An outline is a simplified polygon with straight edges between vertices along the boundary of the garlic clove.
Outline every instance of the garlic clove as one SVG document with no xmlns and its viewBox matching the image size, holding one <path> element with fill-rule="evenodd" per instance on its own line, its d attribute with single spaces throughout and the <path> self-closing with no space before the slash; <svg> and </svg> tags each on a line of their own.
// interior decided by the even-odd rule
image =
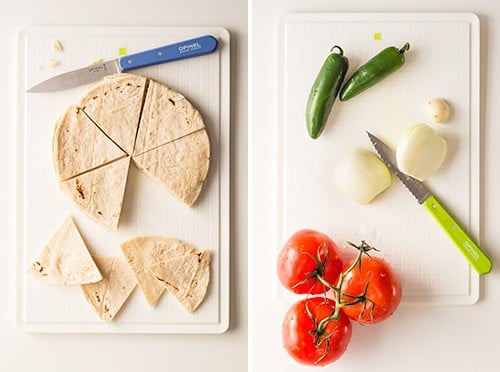
<svg viewBox="0 0 500 372">
<path fill-rule="evenodd" d="M 59 64 L 60 66 L 60 61 L 57 60 L 53 58 L 49 58 L 46 63 L 48 67 L 53 68 L 58 66 Z"/>
<path fill-rule="evenodd" d="M 426 105 L 426 109 L 427 113 L 431 116 L 436 123 L 442 123 L 448 120 L 450 113 L 450 108 L 447 102 L 442 98 L 435 98 L 427 101 Z"/>
<path fill-rule="evenodd" d="M 64 51 L 63 45 L 62 45 L 61 41 L 57 40 L 53 40 L 52 48 L 54 52 L 55 52 L 59 53 Z"/>
</svg>

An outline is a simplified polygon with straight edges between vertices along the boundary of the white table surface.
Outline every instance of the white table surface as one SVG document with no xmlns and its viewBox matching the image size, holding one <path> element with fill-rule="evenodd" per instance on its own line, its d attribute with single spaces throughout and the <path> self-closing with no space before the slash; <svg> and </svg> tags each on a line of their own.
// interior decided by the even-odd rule
<svg viewBox="0 0 500 372">
<path fill-rule="evenodd" d="M 19 0 L 3 6 L 0 16 L 0 42 L 4 49 L 0 63 L 0 99 L 1 105 L 0 118 L 4 131 L 0 141 L 0 155 L 3 160 L 4 171 L 0 188 L 0 230 L 2 246 L 0 253 L 0 289 L 3 299 L 0 309 L 0 370 L 26 371 L 37 370 L 66 371 L 70 366 L 73 371 L 103 370 L 144 371 L 170 370 L 175 371 L 245 371 L 247 363 L 247 259 L 246 254 L 247 236 L 251 237 L 249 248 L 253 262 L 265 260 L 266 211 L 253 209 L 248 219 L 250 224 L 247 234 L 247 179 L 246 168 L 247 81 L 246 74 L 247 20 L 246 3 L 226 0 L 202 2 L 196 0 L 123 2 L 119 8 L 115 2 L 88 1 L 75 3 L 78 10 L 70 10 L 67 2 L 53 0 L 47 1 Z M 223 335 L 204 336 L 152 335 L 34 335 L 21 333 L 15 326 L 15 185 L 14 181 L 15 127 L 15 33 L 23 25 L 210 25 L 227 27 L 232 37 L 232 186 L 231 329 Z M 499 116 L 500 77 L 497 71 L 500 55 L 497 46 L 500 40 L 500 9 L 496 0 L 395 2 L 390 0 L 356 1 L 254 0 L 252 7 L 252 46 L 253 106 L 250 137 L 253 149 L 267 147 L 265 132 L 275 116 L 275 86 L 277 17 L 288 12 L 317 11 L 472 11 L 479 15 L 481 22 L 481 59 L 482 181 L 481 240 L 493 259 L 495 266 L 499 263 L 496 226 L 500 218 L 497 194 L 500 184 L 495 141 L 500 138 Z M 481 300 L 475 306 L 417 307 L 404 307 L 399 310 L 397 320 L 381 334 L 377 332 L 351 346 L 352 352 L 360 355 L 359 359 L 351 358 L 351 370 L 371 365 L 371 370 L 398 371 L 435 371 L 446 370 L 465 371 L 485 369 L 495 370 L 499 343 L 500 273 L 494 268 L 493 272 L 483 279 Z M 281 348 L 255 320 L 264 315 L 281 323 L 281 314 L 271 312 L 273 299 L 261 293 L 250 291 L 250 356 L 252 371 L 268 371 L 270 366 L 283 358 Z M 250 167 L 249 187 L 255 189 L 267 175 L 268 169 L 254 169 Z M 250 289 L 265 276 L 253 275 L 250 280 Z M 250 153 L 250 163 L 266 153 Z M 253 274 L 260 268 L 253 265 Z"/>
<path fill-rule="evenodd" d="M 1 104 L 0 121 L 4 131 L 0 139 L 0 156 L 3 160 L 3 171 L 0 189 L 0 231 L 2 247 L 0 251 L 0 291 L 2 298 L 0 309 L 0 371 L 186 371 L 244 371 L 247 365 L 247 261 L 246 257 L 247 237 L 247 215 L 246 206 L 247 174 L 246 170 L 247 146 L 247 3 L 243 1 L 215 0 L 204 2 L 196 0 L 181 0 L 105 1 L 89 0 L 82 2 L 21 0 L 4 4 L 0 13 L 0 44 L 3 50 L 0 60 L 0 100 Z M 231 138 L 232 142 L 231 219 L 231 288 L 230 329 L 222 335 L 191 335 L 63 334 L 26 334 L 17 329 L 15 318 L 16 245 L 15 240 L 15 167 L 16 103 L 15 94 L 16 56 L 16 31 L 27 25 L 77 26 L 220 26 L 228 29 L 231 35 Z"/>
<path fill-rule="evenodd" d="M 276 125 L 277 111 L 277 62 L 278 18 L 286 13 L 319 12 L 474 12 L 480 17 L 481 55 L 481 214 L 480 241 L 493 260 L 493 271 L 481 279 L 481 295 L 477 304 L 456 306 L 405 305 L 400 307 L 393 318 L 382 324 L 355 330 L 348 351 L 341 360 L 322 370 L 349 371 L 464 371 L 499 370 L 500 321 L 498 315 L 500 308 L 500 250 L 498 242 L 500 171 L 498 164 L 498 142 L 500 138 L 499 116 L 500 76 L 497 69 L 500 62 L 500 8 L 497 1 L 477 0 L 438 1 L 434 0 L 408 1 L 372 0 L 333 1 L 279 0 L 274 1 L 254 0 L 252 4 L 250 74 L 252 87 L 249 128 L 249 250 L 251 257 L 249 285 L 250 313 L 249 343 L 251 371 L 309 371 L 313 369 L 301 367 L 288 357 L 282 347 L 280 332 L 272 332 L 282 321 L 283 313 L 272 289 L 265 289 L 271 281 L 269 274 L 275 271 L 274 248 L 268 244 L 275 241 L 273 221 L 273 193 L 264 193 L 267 184 L 273 184 L 275 160 L 274 136 L 269 134 Z M 259 200 L 252 199 L 258 193 Z"/>
</svg>

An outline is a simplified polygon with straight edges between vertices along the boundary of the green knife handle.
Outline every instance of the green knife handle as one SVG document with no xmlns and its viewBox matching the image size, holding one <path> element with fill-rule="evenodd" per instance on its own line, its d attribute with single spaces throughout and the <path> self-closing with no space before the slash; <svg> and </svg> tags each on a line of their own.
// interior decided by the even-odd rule
<svg viewBox="0 0 500 372">
<path fill-rule="evenodd" d="M 464 256 L 475 270 L 480 274 L 486 274 L 490 272 L 492 267 L 492 264 L 490 260 L 485 254 L 464 231 L 460 226 L 434 196 L 429 196 L 423 204 L 426 208 L 434 217 L 441 226 L 456 245 Z"/>
</svg>

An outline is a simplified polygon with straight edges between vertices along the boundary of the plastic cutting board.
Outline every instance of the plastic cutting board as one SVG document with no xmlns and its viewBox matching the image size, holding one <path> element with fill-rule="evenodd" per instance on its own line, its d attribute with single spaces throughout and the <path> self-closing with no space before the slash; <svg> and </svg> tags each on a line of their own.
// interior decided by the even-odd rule
<svg viewBox="0 0 500 372">
<path fill-rule="evenodd" d="M 475 239 L 479 241 L 480 193 L 479 48 L 479 20 L 474 14 L 366 13 L 337 13 L 315 14 L 289 14 L 280 20 L 278 43 L 278 107 L 276 199 L 276 253 L 292 233 L 303 228 L 313 228 L 329 234 L 350 256 L 346 241 L 359 242 L 363 239 L 381 250 L 379 255 L 387 259 L 400 275 L 404 291 L 402 303 L 441 304 L 472 304 L 479 297 L 479 277 L 428 213 L 396 178 L 388 190 L 368 205 L 358 205 L 340 194 L 333 180 L 335 166 L 344 155 L 358 148 L 373 150 L 365 131 L 370 131 L 395 147 L 404 130 L 413 124 L 426 122 L 448 140 L 448 152 L 444 165 L 426 184 L 443 202 Z M 346 102 L 336 101 L 323 134 L 316 142 L 308 137 L 305 126 L 304 115 L 309 90 L 324 60 L 334 45 L 340 45 L 349 59 L 348 77 L 359 66 L 387 46 L 401 47 L 407 41 L 412 45 L 403 67 L 378 85 Z M 433 124 L 425 109 L 426 100 L 440 96 L 450 102 L 452 115 L 446 124 Z M 297 298 L 288 293 L 276 279 L 276 294 L 285 305 Z"/>
<path fill-rule="evenodd" d="M 19 106 L 18 125 L 19 129 L 17 162 L 18 168 L 18 275 L 17 279 L 18 323 L 23 330 L 33 332 L 94 332 L 165 333 L 221 333 L 227 329 L 229 322 L 229 138 L 229 35 L 226 30 L 216 27 L 31 27 L 20 31 L 18 41 L 18 100 Z M 210 33 L 220 41 L 217 51 L 209 55 L 133 71 L 166 84 L 183 93 L 202 113 L 211 141 L 211 167 L 205 189 L 193 209 L 184 206 L 136 168 L 131 165 L 119 231 L 109 231 L 95 224 L 78 211 L 59 188 L 52 164 L 51 140 L 55 122 L 68 106 L 84 94 L 88 87 L 80 87 L 60 92 L 43 94 L 25 94 L 25 90 L 48 77 L 89 64 L 96 59 L 112 59 L 123 53 L 132 53 Z M 86 302 L 79 288 L 52 286 L 28 277 L 25 272 L 45 243 L 67 215 L 72 215 L 92 253 L 122 257 L 119 243 L 140 235 L 158 235 L 185 240 L 200 249 L 208 249 L 212 252 L 211 281 L 204 303 L 192 314 L 186 312 L 174 297 L 165 292 L 155 308 L 150 308 L 138 287 L 112 323 L 102 322 Z M 53 40 L 60 40 L 65 51 L 57 53 L 52 48 Z M 60 64 L 54 67 L 47 66 L 48 59 L 56 59 Z"/>
</svg>

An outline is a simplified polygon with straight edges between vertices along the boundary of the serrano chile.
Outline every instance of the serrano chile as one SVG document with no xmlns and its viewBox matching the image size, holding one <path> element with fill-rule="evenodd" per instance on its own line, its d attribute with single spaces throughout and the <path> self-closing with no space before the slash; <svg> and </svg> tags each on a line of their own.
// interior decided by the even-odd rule
<svg viewBox="0 0 500 372">
<path fill-rule="evenodd" d="M 382 80 L 400 68 L 404 64 L 405 60 L 404 53 L 409 50 L 410 46 L 407 41 L 400 49 L 392 46 L 384 49 L 359 68 L 350 78 L 343 87 L 340 93 L 340 100 L 345 101 L 359 94 Z"/>
<path fill-rule="evenodd" d="M 311 138 L 316 139 L 320 136 L 324 128 L 334 102 L 337 96 L 345 76 L 348 69 L 348 60 L 343 54 L 342 48 L 338 46 L 334 46 L 331 50 L 331 54 L 327 57 L 318 74 L 311 89 L 308 100 L 306 110 L 306 127 Z"/>
</svg>

